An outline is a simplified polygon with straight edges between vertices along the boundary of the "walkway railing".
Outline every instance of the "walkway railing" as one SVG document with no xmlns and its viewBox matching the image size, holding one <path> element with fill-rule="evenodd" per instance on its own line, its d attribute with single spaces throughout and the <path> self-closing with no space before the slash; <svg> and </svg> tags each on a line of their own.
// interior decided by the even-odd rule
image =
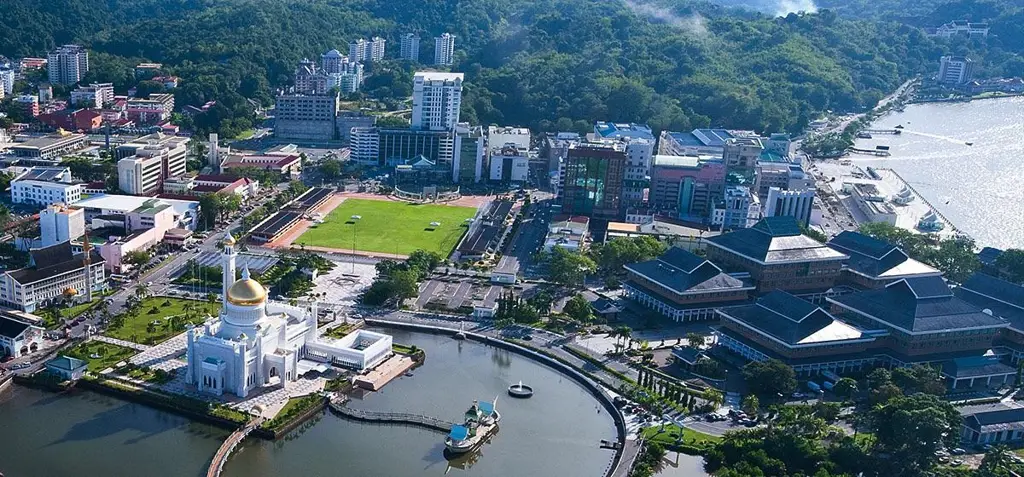
<svg viewBox="0 0 1024 477">
<path fill-rule="evenodd" d="M 403 424 L 416 426 L 445 433 L 449 432 L 454 423 L 436 418 L 422 415 L 406 413 L 401 413 L 379 412 L 355 409 L 341 405 L 332 401 L 328 404 L 331 410 L 345 417 L 357 420 L 369 422 L 388 423 Z"/>
<path fill-rule="evenodd" d="M 237 430 L 230 435 L 220 447 L 214 457 L 207 472 L 207 477 L 219 477 L 228 458 L 235 448 L 243 441 L 245 437 L 262 423 L 265 420 L 261 417 L 250 421 L 243 427 Z"/>
</svg>

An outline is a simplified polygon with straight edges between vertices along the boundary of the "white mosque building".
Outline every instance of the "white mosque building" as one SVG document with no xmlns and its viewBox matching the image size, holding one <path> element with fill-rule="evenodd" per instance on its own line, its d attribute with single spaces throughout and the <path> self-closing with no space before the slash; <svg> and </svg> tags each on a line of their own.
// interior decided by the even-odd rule
<svg viewBox="0 0 1024 477">
<path fill-rule="evenodd" d="M 194 385 L 202 392 L 218 395 L 229 393 L 245 398 L 251 390 L 266 386 L 285 386 L 310 370 L 324 368 L 323 362 L 361 371 L 374 367 L 392 355 L 392 336 L 361 330 L 356 331 L 338 340 L 319 337 L 317 327 L 317 310 L 315 302 L 307 309 L 269 301 L 267 290 L 258 282 L 250 278 L 248 268 L 243 269 L 241 279 L 236 281 L 236 258 L 235 241 L 229 234 L 224 241 L 223 262 L 223 289 L 224 305 L 218 318 L 211 318 L 201 327 L 190 327 L 187 333 L 187 383 Z"/>
</svg>

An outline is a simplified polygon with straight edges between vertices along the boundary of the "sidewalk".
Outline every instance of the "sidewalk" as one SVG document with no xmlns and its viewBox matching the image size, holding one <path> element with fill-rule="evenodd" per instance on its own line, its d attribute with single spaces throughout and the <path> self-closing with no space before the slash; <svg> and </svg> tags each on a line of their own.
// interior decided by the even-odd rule
<svg viewBox="0 0 1024 477">
<path fill-rule="evenodd" d="M 102 342 L 141 351 L 146 351 L 152 348 L 149 346 L 127 341 L 100 335 L 92 335 L 91 339 Z"/>
</svg>

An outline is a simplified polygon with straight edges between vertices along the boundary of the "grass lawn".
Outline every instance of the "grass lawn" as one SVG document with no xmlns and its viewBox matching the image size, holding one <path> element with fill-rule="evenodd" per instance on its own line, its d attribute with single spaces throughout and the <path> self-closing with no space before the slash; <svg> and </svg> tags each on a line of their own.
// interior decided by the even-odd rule
<svg viewBox="0 0 1024 477">
<path fill-rule="evenodd" d="M 677 425 L 670 424 L 665 426 L 663 432 L 659 432 L 660 426 L 656 426 L 644 429 L 643 434 L 645 438 L 666 445 L 675 445 L 680 429 Z M 720 437 L 713 436 L 696 431 L 689 428 L 682 428 L 682 442 L 691 444 L 697 441 L 706 441 L 714 443 L 721 441 Z"/>
<path fill-rule="evenodd" d="M 418 249 L 437 252 L 445 256 L 450 253 L 466 230 L 465 219 L 473 217 L 476 212 L 475 208 L 439 205 L 419 205 L 400 202 L 353 199 L 347 199 L 326 217 L 325 223 L 317 225 L 306 232 L 294 243 L 340 249 L 352 249 L 354 242 L 355 250 L 407 255 Z M 430 222 L 442 223 L 435 230 L 428 230 Z M 363 218 L 349 224 L 352 215 L 359 215 Z"/>
<path fill-rule="evenodd" d="M 111 327 L 105 334 L 110 337 L 150 345 L 156 344 L 166 340 L 184 330 L 172 330 L 166 318 L 172 316 L 184 314 L 184 305 L 189 302 L 198 306 L 200 311 L 192 313 L 191 323 L 196 324 L 202 323 L 207 314 L 215 315 L 219 313 L 220 307 L 219 303 L 172 298 L 153 297 L 144 299 L 137 315 L 126 315 L 123 325 L 117 328 Z M 150 322 L 161 322 L 151 328 Z"/>
<path fill-rule="evenodd" d="M 98 298 L 90 302 L 78 304 L 73 306 L 69 308 L 61 308 L 61 316 L 65 318 L 73 319 L 104 299 L 102 298 Z"/>
<path fill-rule="evenodd" d="M 90 341 L 76 346 L 68 350 L 65 354 L 82 360 L 88 362 L 88 370 L 95 373 L 114 366 L 118 362 L 126 360 L 138 352 L 132 349 L 96 341 Z M 99 356 L 94 358 L 94 355 Z"/>
</svg>

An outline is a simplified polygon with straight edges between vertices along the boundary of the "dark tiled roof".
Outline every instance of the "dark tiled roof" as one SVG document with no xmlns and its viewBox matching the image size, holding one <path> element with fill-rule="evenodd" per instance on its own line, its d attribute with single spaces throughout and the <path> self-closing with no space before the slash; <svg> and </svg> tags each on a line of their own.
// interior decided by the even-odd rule
<svg viewBox="0 0 1024 477">
<path fill-rule="evenodd" d="M 826 311 L 806 301 L 785 292 L 776 291 L 759 298 L 755 304 L 724 308 L 719 311 L 734 320 L 741 322 L 765 334 L 790 345 L 834 342 L 862 338 L 863 336 L 859 330 L 836 319 Z"/>
<path fill-rule="evenodd" d="M 976 273 L 961 285 L 961 286 L 978 294 L 983 295 L 1024 310 L 1024 287 L 983 273 Z"/>
<path fill-rule="evenodd" d="M 73 254 L 70 241 L 53 245 L 49 247 L 34 249 L 30 250 L 30 256 L 35 267 L 45 267 L 71 260 Z"/>
<path fill-rule="evenodd" d="M 983 313 L 981 309 L 968 302 L 953 296 L 944 283 L 940 285 L 930 278 L 902 279 L 882 289 L 866 291 L 854 294 L 838 296 L 829 299 L 846 308 L 874 318 L 891 326 L 914 332 L 927 332 L 978 327 L 1005 326 L 1007 322 L 999 318 Z"/>
<path fill-rule="evenodd" d="M 828 246 L 851 257 L 847 262 L 847 267 L 852 270 L 871 277 L 881 277 L 885 274 L 896 277 L 925 274 L 938 274 L 939 272 L 933 268 L 910 258 L 899 248 L 886 242 L 853 231 L 844 231 L 829 241 Z"/>
<path fill-rule="evenodd" d="M 0 336 L 8 337 L 13 339 L 22 333 L 26 329 L 30 327 L 30 324 L 9 318 L 0 316 Z"/>
<path fill-rule="evenodd" d="M 741 300 L 721 300 L 710 302 L 706 302 L 692 303 L 683 305 L 662 299 L 662 304 L 678 311 L 692 310 L 714 308 L 729 306 L 734 306 L 739 302 L 744 302 Z M 658 296 L 665 292 L 661 289 L 655 290 L 650 287 L 632 280 L 628 280 L 623 284 L 653 296 Z M 743 282 L 745 287 L 753 288 L 753 285 L 747 282 Z"/>
<path fill-rule="evenodd" d="M 44 279 L 69 272 L 74 270 L 83 268 L 82 254 L 78 254 L 73 257 L 61 262 L 42 267 L 38 267 L 26 268 L 9 272 L 10 276 L 21 284 L 33 283 Z M 99 253 L 94 250 L 91 252 L 92 260 L 92 265 L 103 264 L 105 261 Z"/>
<path fill-rule="evenodd" d="M 719 327 L 717 331 L 769 357 L 780 360 L 792 366 L 849 360 L 865 359 L 870 360 L 876 359 L 877 353 L 871 350 L 851 353 L 841 353 L 831 354 L 823 353 L 818 355 L 801 358 L 788 358 L 772 350 L 725 327 Z"/>
<path fill-rule="evenodd" d="M 1003 251 L 999 249 L 991 247 L 984 247 L 977 255 L 980 261 L 985 265 L 993 265 L 1000 255 L 1002 255 Z"/>
<path fill-rule="evenodd" d="M 942 369 L 945 375 L 957 378 L 965 378 L 980 377 L 1015 373 L 1016 369 L 1000 362 L 999 358 L 995 356 L 977 356 L 970 357 L 958 358 L 945 362 Z"/>
<path fill-rule="evenodd" d="M 743 282 L 722 272 L 722 270 L 712 263 L 680 248 L 671 248 L 664 254 L 656 259 L 638 263 L 625 265 L 626 269 L 649 279 L 680 294 L 688 292 L 717 290 L 739 288 L 743 287 Z"/>
<path fill-rule="evenodd" d="M 1024 421 L 1024 408 L 1018 408 L 1014 409 L 1008 409 L 977 413 L 966 417 L 965 420 L 969 427 L 979 429 L 984 426 L 1012 423 L 1016 423 Z"/>
<path fill-rule="evenodd" d="M 779 262 L 791 262 L 825 260 L 846 260 L 848 256 L 832 249 L 801 233 L 794 217 L 771 217 L 760 220 L 754 227 L 738 230 L 705 239 L 711 244 L 740 255 L 766 263 Z"/>
</svg>

